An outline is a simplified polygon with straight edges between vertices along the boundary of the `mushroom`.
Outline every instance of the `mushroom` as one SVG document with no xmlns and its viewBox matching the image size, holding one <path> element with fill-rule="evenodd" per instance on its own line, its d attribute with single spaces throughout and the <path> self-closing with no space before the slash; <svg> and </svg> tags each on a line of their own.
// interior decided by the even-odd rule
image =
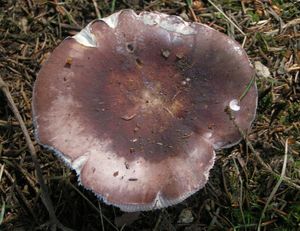
<svg viewBox="0 0 300 231">
<path fill-rule="evenodd" d="M 228 107 L 234 116 L 236 124 L 244 131 L 249 128 L 254 118 L 257 104 L 257 90 L 255 84 L 250 87 L 243 100 L 239 100 L 253 77 L 254 71 L 245 52 L 239 44 L 225 35 L 203 24 L 186 22 L 176 16 L 170 16 L 162 13 L 142 12 L 137 15 L 133 10 L 123 10 L 106 18 L 94 21 L 76 35 L 65 39 L 53 52 L 38 74 L 33 90 L 33 115 L 37 139 L 39 143 L 55 152 L 70 167 L 76 171 L 80 182 L 84 187 L 91 190 L 106 203 L 114 205 L 125 211 L 143 211 L 161 208 L 179 203 L 203 187 L 208 180 L 209 170 L 213 167 L 215 156 L 214 150 L 232 146 L 241 140 L 241 135 L 226 113 Z"/>
</svg>

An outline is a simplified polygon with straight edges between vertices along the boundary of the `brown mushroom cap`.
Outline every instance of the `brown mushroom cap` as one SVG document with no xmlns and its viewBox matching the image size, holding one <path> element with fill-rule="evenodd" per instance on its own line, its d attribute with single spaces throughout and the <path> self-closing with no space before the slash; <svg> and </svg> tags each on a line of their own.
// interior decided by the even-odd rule
<svg viewBox="0 0 300 231">
<path fill-rule="evenodd" d="M 255 116 L 257 100 L 257 91 L 255 83 L 240 103 L 238 100 L 255 74 L 245 52 L 240 45 L 228 37 L 204 25 L 197 23 L 188 23 L 177 17 L 158 13 L 141 12 L 138 16 L 132 10 L 123 10 L 104 19 L 94 21 L 78 34 L 63 41 L 54 51 L 49 59 L 39 72 L 34 88 L 33 101 L 33 111 L 37 137 L 40 143 L 56 151 L 77 173 L 83 185 L 94 192 L 106 202 L 117 206 L 126 211 L 138 211 L 166 207 L 180 202 L 204 186 L 208 179 L 209 171 L 213 166 L 215 155 L 213 150 L 233 145 L 242 138 L 224 109 L 231 108 L 237 123 L 243 130 L 248 129 Z"/>
</svg>

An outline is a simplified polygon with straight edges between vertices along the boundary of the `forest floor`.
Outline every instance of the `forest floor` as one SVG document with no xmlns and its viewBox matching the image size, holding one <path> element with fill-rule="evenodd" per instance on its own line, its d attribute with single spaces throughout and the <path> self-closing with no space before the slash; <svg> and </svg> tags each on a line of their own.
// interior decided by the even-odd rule
<svg viewBox="0 0 300 231">
<path fill-rule="evenodd" d="M 205 0 L 201 1 L 183 0 L 101 0 L 87 1 L 79 0 L 53 1 L 41 0 L 2 0 L 0 6 L 0 76 L 5 82 L 33 140 L 44 179 L 58 220 L 65 226 L 75 230 L 215 230 L 300 230 L 300 75 L 300 1 L 268 0 Z M 52 152 L 41 147 L 34 140 L 31 103 L 33 85 L 42 64 L 63 39 L 76 33 L 95 18 L 108 16 L 115 11 L 130 8 L 138 12 L 145 10 L 162 12 L 181 16 L 184 20 L 201 22 L 233 38 L 242 44 L 256 70 L 256 81 L 259 93 L 257 116 L 245 140 L 231 148 L 217 152 L 216 164 L 211 171 L 209 181 L 204 188 L 178 205 L 155 211 L 130 214 L 122 212 L 117 208 L 100 203 L 93 194 L 77 184 L 76 174 L 65 166 Z M 14 115 L 4 94 L 0 91 L 0 230 L 51 230 L 48 224 L 49 214 L 41 199 L 41 193 L 29 149 L 18 121 Z"/>
</svg>

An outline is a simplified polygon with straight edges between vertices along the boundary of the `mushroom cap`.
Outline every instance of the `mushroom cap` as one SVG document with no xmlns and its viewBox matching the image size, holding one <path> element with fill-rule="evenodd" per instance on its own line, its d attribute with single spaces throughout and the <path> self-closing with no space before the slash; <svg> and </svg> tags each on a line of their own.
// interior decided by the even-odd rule
<svg viewBox="0 0 300 231">
<path fill-rule="evenodd" d="M 55 49 L 40 71 L 35 83 L 33 95 L 33 115 L 37 138 L 39 143 L 55 151 L 71 168 L 75 169 L 83 186 L 91 190 L 107 203 L 117 206 L 124 211 L 142 211 L 166 207 L 180 202 L 203 187 L 208 179 L 209 171 L 214 164 L 215 154 L 214 150 L 234 145 L 242 138 L 226 112 L 226 108 L 230 108 L 239 127 L 243 130 L 248 130 L 254 118 L 257 102 L 257 89 L 254 83 L 242 101 L 238 101 L 253 77 L 254 71 L 245 52 L 237 42 L 205 25 L 185 22 L 181 18 L 160 13 L 141 12 L 138 16 L 133 10 L 123 10 L 106 18 L 93 21 L 77 35 L 66 39 Z"/>
</svg>

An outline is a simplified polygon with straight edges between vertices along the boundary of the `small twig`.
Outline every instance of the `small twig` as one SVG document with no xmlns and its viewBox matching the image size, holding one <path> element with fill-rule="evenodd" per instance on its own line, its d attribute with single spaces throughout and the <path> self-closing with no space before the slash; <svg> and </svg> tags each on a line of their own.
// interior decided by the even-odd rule
<svg viewBox="0 0 300 231">
<path fill-rule="evenodd" d="M 254 75 L 250 80 L 245 89 L 239 98 L 240 103 L 247 94 L 255 82 L 256 76 Z"/>
<path fill-rule="evenodd" d="M 2 164 L 0 170 L 0 183 L 1 181 L 4 170 L 5 164 Z"/>
<path fill-rule="evenodd" d="M 101 17 L 100 10 L 99 12 L 97 1 L 96 0 L 92 0 L 95 10 L 97 18 L 100 19 Z"/>
<path fill-rule="evenodd" d="M 240 211 L 242 216 L 243 224 L 245 225 L 246 223 L 244 214 L 243 209 L 243 182 L 238 166 L 236 162 L 235 158 L 232 158 L 234 163 L 234 165 L 238 174 L 238 176 L 240 183 L 240 189 L 239 204 Z"/>
<path fill-rule="evenodd" d="M 15 180 L 7 170 L 4 170 L 4 172 L 6 176 L 10 182 L 13 186 L 14 190 L 12 191 L 16 191 L 17 195 L 19 196 L 19 200 L 23 203 L 29 213 L 33 218 L 36 223 L 38 222 L 38 218 L 37 217 L 30 206 L 26 199 L 26 198 L 21 190 L 17 184 Z"/>
<path fill-rule="evenodd" d="M 115 6 L 116 0 L 112 0 L 111 7 L 111 12 L 112 14 L 115 10 Z"/>
<path fill-rule="evenodd" d="M 282 26 L 282 32 L 284 32 L 290 27 L 300 24 L 300 18 L 295 18 L 297 19 L 294 19 L 286 23 L 286 24 Z M 274 30 L 263 32 L 263 33 L 269 36 L 271 36 L 275 34 L 280 33 L 280 29 L 276 29 Z"/>
<path fill-rule="evenodd" d="M 280 16 L 270 7 L 268 7 L 268 11 L 279 23 L 279 32 L 282 32 L 284 24 L 284 23 Z"/>
<path fill-rule="evenodd" d="M 186 0 L 187 5 L 192 17 L 195 22 L 199 22 L 200 21 L 197 17 L 193 9 L 192 4 L 193 6 L 193 1 L 191 0 Z"/>
<path fill-rule="evenodd" d="M 0 225 L 1 225 L 4 219 L 5 209 L 5 201 L 2 197 L 1 195 L 1 201 L 2 205 L 0 213 Z M 4 170 L 5 165 L 3 165 L 5 164 L 1 165 L 0 172 L 0 183 L 2 179 L 2 177 Z"/>
<path fill-rule="evenodd" d="M 243 49 L 244 48 L 247 40 L 247 36 L 245 34 L 242 44 Z"/>
<path fill-rule="evenodd" d="M 196 15 L 192 7 L 190 6 L 188 7 L 193 19 L 194 20 L 192 21 L 199 22 L 199 20 Z"/>
<path fill-rule="evenodd" d="M 228 199 L 230 202 L 231 204 L 232 202 L 232 197 L 230 193 L 229 192 L 225 176 L 225 172 L 224 167 L 226 166 L 226 162 L 223 166 L 222 164 L 221 172 L 222 174 L 222 178 L 225 194 L 227 195 Z"/>
<path fill-rule="evenodd" d="M 91 207 L 96 211 L 100 213 L 99 209 L 83 194 L 80 190 L 71 183 L 69 181 L 69 184 L 82 198 L 86 200 Z M 107 217 L 103 215 L 103 214 L 102 212 L 102 216 L 106 222 L 110 225 L 117 231 L 119 231 L 119 230 Z"/>
<path fill-rule="evenodd" d="M 18 164 L 17 163 L 13 163 L 7 160 L 4 160 L 4 161 L 7 165 L 12 166 L 12 167 L 17 169 L 24 177 L 27 181 L 30 186 L 37 194 L 39 193 L 39 189 L 36 187 L 36 183 L 37 183 L 35 179 L 23 168 Z"/>
<path fill-rule="evenodd" d="M 1 225 L 4 219 L 5 209 L 5 202 L 2 198 L 2 205 L 0 215 L 0 225 Z"/>
<path fill-rule="evenodd" d="M 240 1 L 241 3 L 242 11 L 244 15 L 246 14 L 246 10 L 245 6 L 244 1 Z"/>
<path fill-rule="evenodd" d="M 246 34 L 236 25 L 237 24 L 233 22 L 220 8 L 210 0 L 207 1 L 220 12 L 233 26 L 243 35 L 246 36 Z"/>
<path fill-rule="evenodd" d="M 65 9 L 65 7 L 56 0 L 54 0 L 52 4 L 54 4 L 56 6 L 56 10 L 59 14 L 64 15 L 66 15 L 69 21 L 71 22 L 78 27 L 80 27 L 80 26 L 76 21 L 70 12 Z"/>
<path fill-rule="evenodd" d="M 57 227 L 63 230 L 72 230 L 70 229 L 65 227 L 60 223 L 55 214 L 54 208 L 51 200 L 48 193 L 47 187 L 45 183 L 42 175 L 42 171 L 39 163 L 37 157 L 36 151 L 34 146 L 31 140 L 29 133 L 21 116 L 8 89 L 7 85 L 6 85 L 1 76 L 0 77 L 0 88 L 3 92 L 6 97 L 10 107 L 19 123 L 22 131 L 25 137 L 26 142 L 28 146 L 35 168 L 37 177 L 37 179 L 41 188 L 41 198 L 43 203 L 46 207 L 49 214 L 50 220 L 51 226 L 52 224 L 51 230 L 56 230 L 56 226 Z"/>
<path fill-rule="evenodd" d="M 211 214 L 212 218 L 212 219 L 207 229 L 209 231 L 209 230 L 213 230 L 216 223 L 218 223 L 218 216 L 220 212 L 220 208 L 219 206 L 216 210 L 215 214 Z"/>
<path fill-rule="evenodd" d="M 260 231 L 262 222 L 262 220 L 264 217 L 266 210 L 278 189 L 283 180 L 284 175 L 285 175 L 287 163 L 288 145 L 288 138 L 285 143 L 285 151 L 283 164 L 281 174 L 279 179 L 277 183 L 273 189 L 265 205 L 260 218 L 258 225 L 257 230 Z"/>
<path fill-rule="evenodd" d="M 155 225 L 153 229 L 153 231 L 155 231 L 159 230 L 160 224 L 161 223 L 164 211 L 163 209 L 160 213 Z"/>
<path fill-rule="evenodd" d="M 19 126 L 19 123 L 15 121 L 8 121 L 0 120 L 0 127 L 3 126 Z"/>
<path fill-rule="evenodd" d="M 101 207 L 101 203 L 102 202 L 98 201 L 99 210 L 101 223 L 102 231 L 105 231 L 103 219 L 102 208 Z"/>
</svg>

